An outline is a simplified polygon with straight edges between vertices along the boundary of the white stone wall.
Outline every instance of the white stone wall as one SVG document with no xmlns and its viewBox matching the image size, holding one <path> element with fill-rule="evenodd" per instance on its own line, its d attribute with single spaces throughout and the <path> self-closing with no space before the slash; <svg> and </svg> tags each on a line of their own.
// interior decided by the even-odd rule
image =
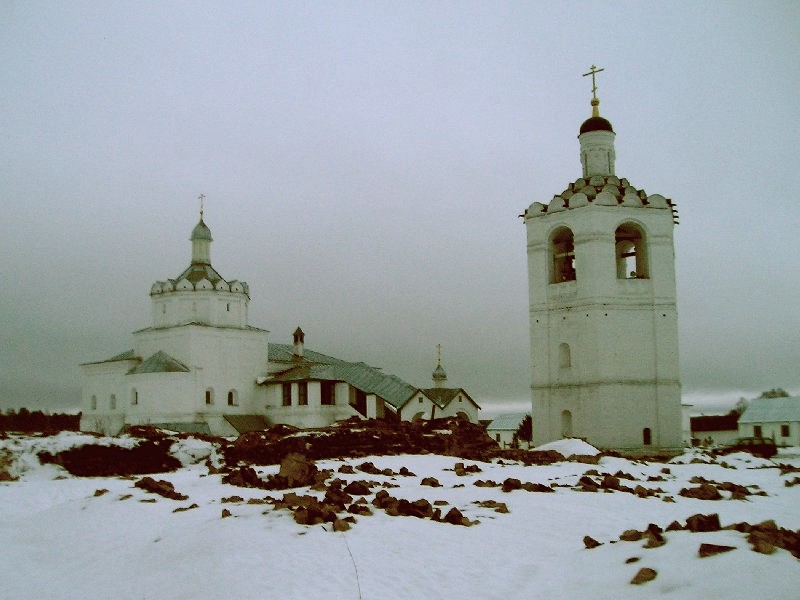
<svg viewBox="0 0 800 600">
<path fill-rule="evenodd" d="M 756 437 L 755 426 L 761 426 L 761 437 L 772 438 L 778 446 L 800 446 L 800 422 L 794 421 L 786 421 L 784 422 L 744 423 L 739 422 L 738 437 Z M 789 426 L 789 436 L 782 436 L 782 426 Z"/>
<path fill-rule="evenodd" d="M 629 198 L 628 205 L 619 205 L 608 192 L 601 192 L 591 205 L 573 195 L 568 207 L 556 197 L 545 215 L 534 204 L 527 215 L 531 356 L 534 426 L 534 441 L 536 445 L 564 437 L 562 413 L 569 410 L 572 418 L 571 436 L 584 438 L 598 447 L 648 451 L 643 443 L 645 427 L 650 430 L 651 449 L 679 449 L 681 445 L 681 416 L 672 214 L 664 201 L 646 205 Z M 634 225 L 642 232 L 647 278 L 618 279 L 615 234 L 619 225 Z M 553 261 L 550 241 L 553 233 L 566 226 L 573 232 L 576 280 L 553 283 Z"/>
</svg>

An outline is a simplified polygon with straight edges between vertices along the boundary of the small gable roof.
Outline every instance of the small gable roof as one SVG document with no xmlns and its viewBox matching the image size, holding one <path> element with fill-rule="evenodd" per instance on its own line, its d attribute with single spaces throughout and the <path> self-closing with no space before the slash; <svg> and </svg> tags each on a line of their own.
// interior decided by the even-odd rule
<svg viewBox="0 0 800 600">
<path fill-rule="evenodd" d="M 528 413 L 521 412 L 517 413 L 510 413 L 499 415 L 487 426 L 487 430 L 504 431 L 517 431 L 522 422 L 528 416 Z"/>
<path fill-rule="evenodd" d="M 723 415 L 707 415 L 690 417 L 690 425 L 691 431 L 697 432 L 720 431 L 730 431 L 738 429 L 738 422 L 739 416 L 734 413 Z"/>
<path fill-rule="evenodd" d="M 128 371 L 128 374 L 159 373 L 160 372 L 189 372 L 190 370 L 186 365 L 162 351 L 158 351 L 140 364 Z"/>
<path fill-rule="evenodd" d="M 418 390 L 427 397 L 440 408 L 444 408 L 460 394 L 479 409 L 480 407 L 469 395 L 463 388 L 429 388 Z"/>
<path fill-rule="evenodd" d="M 800 397 L 796 396 L 794 397 L 770 398 L 760 398 L 752 400 L 745 411 L 739 419 L 739 423 L 752 423 L 785 422 L 800 421 Z"/>
<path fill-rule="evenodd" d="M 263 384 L 292 381 L 313 380 L 324 380 L 345 382 L 364 392 L 378 396 L 396 408 L 400 407 L 416 392 L 415 388 L 398 377 L 361 362 L 349 362 L 306 349 L 302 358 L 293 355 L 293 347 L 287 344 L 269 344 L 268 353 L 270 362 L 288 363 L 292 366 L 266 380 Z"/>
</svg>

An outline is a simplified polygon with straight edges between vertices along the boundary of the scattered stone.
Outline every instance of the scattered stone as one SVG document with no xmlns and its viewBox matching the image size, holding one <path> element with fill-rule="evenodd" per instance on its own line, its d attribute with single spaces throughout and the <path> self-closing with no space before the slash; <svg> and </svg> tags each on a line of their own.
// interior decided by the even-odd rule
<svg viewBox="0 0 800 600">
<path fill-rule="evenodd" d="M 109 492 L 109 490 L 104 488 L 95 490 L 93 495 L 94 497 L 98 497 L 103 495 Z"/>
<path fill-rule="evenodd" d="M 398 473 L 399 475 L 408 477 L 409 476 L 415 476 L 415 474 L 408 469 L 408 468 L 404 466 L 402 467 L 401 467 Z"/>
<path fill-rule="evenodd" d="M 433 477 L 427 477 L 422 479 L 422 480 L 419 485 L 434 487 L 441 487 L 441 485 L 437 479 Z"/>
<path fill-rule="evenodd" d="M 733 546 L 711 544 L 709 543 L 701 543 L 698 552 L 700 558 L 703 558 L 737 549 Z"/>
<path fill-rule="evenodd" d="M 340 532 L 348 531 L 350 528 L 350 523 L 345 520 L 335 520 L 333 523 L 333 530 Z"/>
<path fill-rule="evenodd" d="M 315 483 L 315 476 L 318 470 L 315 464 L 312 460 L 308 460 L 305 455 L 295 452 L 291 452 L 281 461 L 278 476 L 286 480 L 286 487 L 301 487 L 310 485 Z"/>
<path fill-rule="evenodd" d="M 623 532 L 619 537 L 620 541 L 637 541 L 641 540 L 643 536 L 641 532 L 635 529 L 631 529 Z"/>
<path fill-rule="evenodd" d="M 445 516 L 443 520 L 448 523 L 452 524 L 457 525 L 469 526 L 471 524 L 469 520 L 463 516 L 463 515 L 457 508 L 453 507 Z"/>
<path fill-rule="evenodd" d="M 167 481 L 161 480 L 155 480 L 150 477 L 145 477 L 134 483 L 135 487 L 160 495 L 166 498 L 177 500 L 184 500 L 189 499 L 187 495 L 181 494 L 175 491 L 173 484 Z"/>
<path fill-rule="evenodd" d="M 507 478 L 502 485 L 502 492 L 509 492 L 514 490 L 518 490 L 522 488 L 522 484 L 520 480 L 515 478 Z"/>
<path fill-rule="evenodd" d="M 222 503 L 239 503 L 244 502 L 244 498 L 240 496 L 236 495 L 232 495 L 234 496 L 227 497 L 223 497 L 221 500 Z"/>
<path fill-rule="evenodd" d="M 485 508 L 489 508 L 494 510 L 499 513 L 506 514 L 510 512 L 506 504 L 505 503 L 492 500 L 487 500 L 483 501 L 476 501 L 475 504 Z"/>
<path fill-rule="evenodd" d="M 370 489 L 366 483 L 362 481 L 353 481 L 344 488 L 344 492 L 353 495 L 358 495 L 362 496 L 367 495 L 371 493 Z"/>
<path fill-rule="evenodd" d="M 718 514 L 714 513 L 707 515 L 697 514 L 687 518 L 686 529 L 692 532 L 706 532 L 719 531 L 721 528 Z"/>
<path fill-rule="evenodd" d="M 583 542 L 587 550 L 588 549 L 593 549 L 603 544 L 588 535 L 583 538 Z"/>
<path fill-rule="evenodd" d="M 473 485 L 477 487 L 498 487 L 501 485 L 500 484 L 491 480 L 476 480 Z"/>
<path fill-rule="evenodd" d="M 193 509 L 198 508 L 198 504 L 194 503 L 190 505 L 185 507 L 179 507 L 175 508 L 172 512 L 175 513 L 187 511 Z"/>
<path fill-rule="evenodd" d="M 668 532 L 673 531 L 680 531 L 685 529 L 685 527 L 680 524 L 680 523 L 676 521 L 672 521 L 666 528 L 667 533 Z"/>
<path fill-rule="evenodd" d="M 226 518 L 232 516 L 232 514 L 230 510 L 226 508 L 223 508 L 221 512 L 221 518 Z"/>
<path fill-rule="evenodd" d="M 117 499 L 121 501 L 129 499 L 133 496 L 130 494 L 124 494 Z"/>
<path fill-rule="evenodd" d="M 339 467 L 338 471 L 339 473 L 348 474 L 354 474 L 355 472 L 354 468 L 350 465 L 343 465 Z"/>
<path fill-rule="evenodd" d="M 640 559 L 640 557 L 631 557 L 627 559 L 626 559 L 625 563 L 628 564 L 634 563 L 639 561 Z"/>
<path fill-rule="evenodd" d="M 371 462 L 365 462 L 355 468 L 362 472 L 374 475 L 378 475 L 382 474 L 381 470 L 380 470 Z"/>
<path fill-rule="evenodd" d="M 644 567 L 646 568 L 641 568 L 633 578 L 630 583 L 635 585 L 639 585 L 655 579 L 658 573 L 653 569 Z"/>
<path fill-rule="evenodd" d="M 714 485 L 705 482 L 694 488 L 684 488 L 680 490 L 679 494 L 684 497 L 694 498 L 704 500 L 718 500 L 722 499 L 722 496 Z"/>
</svg>

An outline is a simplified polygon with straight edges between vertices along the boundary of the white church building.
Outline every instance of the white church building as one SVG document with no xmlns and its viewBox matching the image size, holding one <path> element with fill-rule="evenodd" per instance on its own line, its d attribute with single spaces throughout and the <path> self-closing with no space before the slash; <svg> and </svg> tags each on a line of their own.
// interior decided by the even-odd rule
<svg viewBox="0 0 800 600">
<path fill-rule="evenodd" d="M 681 389 L 679 377 L 675 266 L 672 232 L 678 217 L 674 203 L 663 196 L 646 193 L 615 173 L 615 135 L 611 123 L 599 114 L 595 85 L 593 85 L 592 116 L 579 127 L 581 175 L 548 203 L 533 202 L 525 212 L 529 285 L 533 443 L 538 445 L 566 437 L 581 437 L 596 447 L 642 453 L 673 452 L 681 450 Z"/>
<path fill-rule="evenodd" d="M 81 430 L 115 434 L 126 425 L 151 424 L 174 430 L 199 432 L 228 436 L 278 423 L 304 427 L 321 427 L 349 417 L 412 420 L 456 416 L 478 423 L 479 406 L 462 388 L 448 388 L 440 357 L 431 388 L 420 389 L 363 362 L 354 363 L 304 349 L 304 333 L 298 327 L 290 344 L 273 344 L 268 342 L 269 331 L 251 326 L 248 321 L 249 287 L 244 281 L 224 279 L 211 265 L 210 248 L 213 236 L 201 217 L 191 235 L 191 264 L 175 278 L 155 282 L 151 288 L 152 325 L 133 333 L 133 348 L 106 360 L 82 364 L 83 380 Z"/>
</svg>

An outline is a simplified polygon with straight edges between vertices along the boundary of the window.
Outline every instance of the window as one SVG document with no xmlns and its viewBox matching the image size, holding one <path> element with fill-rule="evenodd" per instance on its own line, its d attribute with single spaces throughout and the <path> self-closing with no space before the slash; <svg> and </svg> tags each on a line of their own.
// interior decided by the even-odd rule
<svg viewBox="0 0 800 600">
<path fill-rule="evenodd" d="M 423 403 L 423 398 L 421 397 L 419 397 L 418 400 L 419 403 Z"/>
<path fill-rule="evenodd" d="M 334 382 L 330 381 L 321 381 L 321 405 L 335 405 L 334 388 Z"/>
<path fill-rule="evenodd" d="M 96 410 L 97 408 L 97 399 L 96 395 L 92 395 L 91 400 L 91 410 Z"/>
<path fill-rule="evenodd" d="M 234 406 L 238 405 L 238 395 L 235 389 L 228 391 L 227 400 L 227 404 L 230 406 Z"/>
<path fill-rule="evenodd" d="M 784 437 L 789 437 L 790 435 L 790 426 L 787 424 L 782 424 L 781 427 L 781 436 Z"/>
<path fill-rule="evenodd" d="M 111 410 L 115 410 L 117 406 L 116 398 L 115 394 L 111 394 L 110 399 L 110 408 Z"/>
<path fill-rule="evenodd" d="M 643 444 L 646 445 L 651 445 L 651 429 L 649 428 L 644 428 L 643 431 Z"/>
<path fill-rule="evenodd" d="M 563 369 L 571 367 L 571 350 L 569 344 L 565 343 L 561 343 L 559 346 L 559 367 Z"/>
<path fill-rule="evenodd" d="M 291 406 L 291 383 L 282 383 L 282 406 Z"/>
<path fill-rule="evenodd" d="M 572 413 L 568 410 L 563 410 L 561 416 L 562 434 L 562 438 L 569 438 L 573 436 L 572 427 Z"/>
<path fill-rule="evenodd" d="M 213 405 L 214 401 L 214 395 L 212 387 L 205 390 L 205 404 L 208 405 Z"/>
<path fill-rule="evenodd" d="M 762 426 L 760 425 L 754 425 L 753 428 L 753 433 L 755 437 L 762 437 Z"/>
<path fill-rule="evenodd" d="M 138 405 L 138 393 L 136 389 L 134 387 L 131 392 L 131 398 L 130 402 L 132 406 L 134 406 Z"/>
<path fill-rule="evenodd" d="M 230 303 L 227 303 L 226 306 L 226 311 L 229 312 L 230 312 Z"/>
<path fill-rule="evenodd" d="M 576 280 L 574 244 L 574 239 L 572 231 L 567 228 L 561 228 L 554 233 L 551 239 L 550 247 L 552 259 L 552 268 L 550 280 L 551 283 L 558 283 Z"/>
<path fill-rule="evenodd" d="M 166 304 L 162 304 L 162 314 L 166 314 Z"/>
<path fill-rule="evenodd" d="M 308 405 L 308 389 L 307 382 L 299 382 L 298 385 L 298 405 Z"/>
<path fill-rule="evenodd" d="M 615 235 L 615 242 L 617 266 L 617 279 L 647 279 L 648 275 L 644 240 L 642 232 L 638 227 L 631 224 L 624 224 L 617 228 Z"/>
<path fill-rule="evenodd" d="M 498 443 L 501 441 L 501 434 L 497 433 L 496 435 L 495 433 L 495 438 Z"/>
</svg>

